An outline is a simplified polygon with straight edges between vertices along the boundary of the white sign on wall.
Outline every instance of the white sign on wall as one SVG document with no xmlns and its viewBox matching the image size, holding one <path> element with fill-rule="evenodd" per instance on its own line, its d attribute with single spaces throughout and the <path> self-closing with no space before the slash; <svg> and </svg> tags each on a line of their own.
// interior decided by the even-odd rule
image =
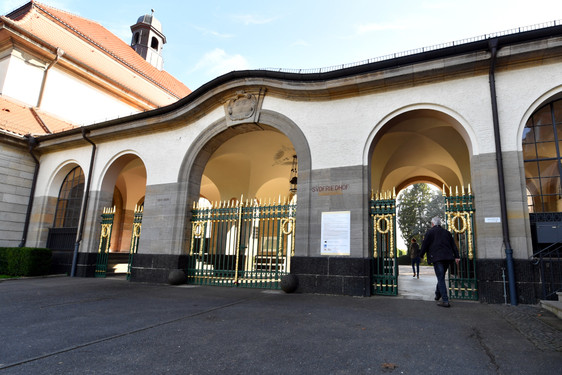
<svg viewBox="0 0 562 375">
<path fill-rule="evenodd" d="M 321 255 L 350 255 L 350 211 L 342 211 L 338 212 L 322 212 L 321 229 Z"/>
</svg>

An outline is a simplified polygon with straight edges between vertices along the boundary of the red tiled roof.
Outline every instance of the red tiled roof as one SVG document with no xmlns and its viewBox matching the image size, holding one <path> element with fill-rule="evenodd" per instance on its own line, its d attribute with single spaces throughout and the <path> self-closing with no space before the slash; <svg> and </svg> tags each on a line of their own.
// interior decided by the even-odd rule
<svg viewBox="0 0 562 375">
<path fill-rule="evenodd" d="M 0 128 L 6 131 L 20 135 L 24 135 L 28 134 L 35 135 L 42 135 L 59 132 L 77 127 L 55 117 L 39 110 L 29 107 L 8 98 L 0 96 Z"/>
<path fill-rule="evenodd" d="M 124 66 L 170 93 L 178 99 L 187 95 L 191 92 L 188 87 L 165 71 L 160 71 L 145 60 L 139 55 L 127 44 L 98 23 L 64 11 L 58 10 L 32 0 L 31 2 L 6 16 L 14 21 L 19 26 L 52 45 L 61 48 L 69 55 L 104 75 L 139 93 L 146 95 L 146 89 L 135 83 L 134 74 L 129 76 L 121 74 L 108 63 L 107 57 L 117 60 Z M 103 58 L 94 53 L 94 49 L 107 55 Z M 52 23 L 57 24 L 61 28 L 54 28 Z"/>
</svg>

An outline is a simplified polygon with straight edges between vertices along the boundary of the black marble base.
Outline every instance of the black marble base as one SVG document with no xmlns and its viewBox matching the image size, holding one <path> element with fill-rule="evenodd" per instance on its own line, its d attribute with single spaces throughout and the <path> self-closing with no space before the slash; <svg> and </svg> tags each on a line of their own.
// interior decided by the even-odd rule
<svg viewBox="0 0 562 375">
<path fill-rule="evenodd" d="M 140 282 L 163 283 L 168 283 L 168 279 L 170 271 L 178 269 L 187 270 L 188 262 L 188 255 L 178 255 L 134 254 L 131 270 L 131 281 Z"/>
<path fill-rule="evenodd" d="M 506 259 L 486 259 L 477 261 L 476 271 L 478 280 L 479 298 L 480 302 L 493 303 L 506 303 L 511 304 L 509 280 Z M 515 259 L 513 263 L 515 279 L 515 287 L 517 298 L 517 303 L 526 304 L 536 304 L 541 298 L 541 287 L 539 269 L 528 260 L 519 260 Z"/>
<path fill-rule="evenodd" d="M 74 253 L 73 251 L 53 251 L 51 269 L 51 274 L 64 274 L 71 275 L 72 264 Z M 95 273 L 96 262 L 97 258 L 97 253 L 81 253 L 79 252 L 77 256 L 77 261 L 76 265 L 75 276 L 80 277 L 93 277 Z"/>
<path fill-rule="evenodd" d="M 371 291 L 370 282 L 370 259 L 358 258 L 324 257 L 293 257 L 291 260 L 291 273 L 298 277 L 298 287 L 296 292 L 358 296 L 369 296 Z"/>
<path fill-rule="evenodd" d="M 371 259 L 334 257 L 293 257 L 291 261 L 291 273 L 298 278 L 298 286 L 296 292 L 356 296 L 371 296 Z M 476 261 L 476 271 L 478 282 L 478 295 L 481 302 L 498 304 L 511 303 L 507 266 L 505 259 L 486 259 Z M 133 259 L 133 263 L 131 271 L 131 281 L 138 282 L 167 283 L 170 271 L 177 269 L 185 270 L 188 266 L 189 255 L 136 254 Z M 542 289 L 538 265 L 534 265 L 528 260 L 520 260 L 514 259 L 515 286 L 518 304 L 537 304 L 541 298 Z M 79 277 L 93 277 L 95 272 L 97 253 L 79 253 L 75 275 Z M 70 275 L 73 255 L 73 251 L 53 251 L 52 264 L 52 273 L 66 273 Z"/>
</svg>

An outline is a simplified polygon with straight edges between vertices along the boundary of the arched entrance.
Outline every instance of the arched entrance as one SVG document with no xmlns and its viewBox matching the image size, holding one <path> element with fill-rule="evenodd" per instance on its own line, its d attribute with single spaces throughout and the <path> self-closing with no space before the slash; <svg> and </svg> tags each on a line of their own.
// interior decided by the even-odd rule
<svg viewBox="0 0 562 375">
<path fill-rule="evenodd" d="M 541 287 L 541 298 L 545 300 L 556 299 L 556 293 L 562 289 L 562 248 L 561 244 L 562 200 L 562 128 L 562 100 L 558 95 L 549 100 L 535 111 L 526 122 L 522 136 L 522 145 L 528 208 L 532 234 L 533 250 L 532 258 L 540 273 Z"/>
<path fill-rule="evenodd" d="M 145 196 L 147 175 L 143 161 L 137 156 L 133 154 L 125 154 L 114 160 L 108 168 L 104 176 L 101 189 L 103 196 L 111 197 L 111 204 L 104 208 L 101 214 L 102 220 L 102 227 L 96 269 L 96 277 L 117 274 L 127 274 L 130 262 L 130 256 L 132 252 L 136 252 L 136 246 L 140 232 L 140 226 L 139 212 L 142 218 L 142 208 Z"/>
<path fill-rule="evenodd" d="M 45 218 L 49 218 L 53 222 L 44 222 L 48 227 L 48 233 L 46 246 L 53 251 L 53 269 L 57 272 L 67 272 L 72 261 L 72 252 L 75 246 L 80 218 L 79 218 L 82 205 L 85 182 L 84 172 L 80 166 L 71 162 L 63 166 L 54 175 L 50 193 L 52 204 L 45 205 L 46 213 Z"/>
<path fill-rule="evenodd" d="M 207 160 L 201 176 L 199 203 L 194 206 L 189 256 L 188 282 L 209 285 L 238 285 L 252 287 L 277 288 L 282 276 L 290 271 L 290 259 L 294 250 L 294 234 L 296 210 L 297 160 L 296 150 L 287 136 L 270 127 L 263 127 L 258 130 L 236 134 L 222 141 Z"/>
<path fill-rule="evenodd" d="M 399 291 L 398 277 L 396 225 L 396 194 L 410 185 L 423 182 L 432 184 L 445 190 L 444 198 L 448 207 L 446 222 L 456 238 L 464 256 L 461 266 L 452 270 L 449 277 L 451 298 L 477 299 L 473 231 L 473 215 L 472 192 L 467 190 L 471 183 L 469 140 L 461 124 L 448 114 L 432 109 L 418 109 L 399 114 L 385 123 L 375 137 L 371 147 L 369 171 L 371 191 L 370 217 L 371 221 L 373 265 L 372 272 L 373 276 L 372 293 L 377 294 L 396 295 Z"/>
</svg>

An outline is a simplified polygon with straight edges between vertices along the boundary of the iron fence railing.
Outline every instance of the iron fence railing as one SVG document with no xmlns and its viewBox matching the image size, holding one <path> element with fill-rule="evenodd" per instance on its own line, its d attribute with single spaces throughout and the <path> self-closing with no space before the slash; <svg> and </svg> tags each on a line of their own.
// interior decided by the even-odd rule
<svg viewBox="0 0 562 375">
<path fill-rule="evenodd" d="M 279 289 L 281 277 L 290 272 L 290 261 L 294 251 L 294 234 L 296 207 L 296 200 L 292 202 L 262 203 L 254 200 L 243 202 L 223 202 L 208 206 L 195 205 L 192 218 L 192 231 L 189 263 L 187 273 L 188 283 L 204 285 L 216 285 Z"/>
<path fill-rule="evenodd" d="M 398 268 L 396 240 L 396 194 L 394 190 L 383 194 L 371 194 L 370 207 L 370 224 L 372 228 L 373 236 L 373 254 L 371 275 L 372 279 L 371 286 L 371 293 L 379 295 L 398 295 Z"/>
<path fill-rule="evenodd" d="M 444 186 L 443 191 L 446 207 L 447 227 L 453 236 L 457 244 L 459 252 L 460 260 L 458 264 L 452 264 L 449 271 L 449 295 L 451 299 L 474 300 L 478 300 L 478 293 L 476 269 L 475 244 L 474 237 L 474 198 L 469 184 L 468 186 L 467 192 L 463 186 L 459 194 L 458 186 L 454 192 L 450 186 L 448 195 Z"/>
<path fill-rule="evenodd" d="M 557 292 L 562 291 L 562 243 L 558 242 L 552 244 L 545 248 L 533 254 L 531 258 L 534 265 L 538 266 L 540 274 L 542 298 L 544 300 L 558 300 Z"/>
<path fill-rule="evenodd" d="M 74 248 L 77 232 L 77 228 L 49 228 L 48 236 L 47 241 L 46 247 L 54 251 L 72 251 Z"/>
</svg>

